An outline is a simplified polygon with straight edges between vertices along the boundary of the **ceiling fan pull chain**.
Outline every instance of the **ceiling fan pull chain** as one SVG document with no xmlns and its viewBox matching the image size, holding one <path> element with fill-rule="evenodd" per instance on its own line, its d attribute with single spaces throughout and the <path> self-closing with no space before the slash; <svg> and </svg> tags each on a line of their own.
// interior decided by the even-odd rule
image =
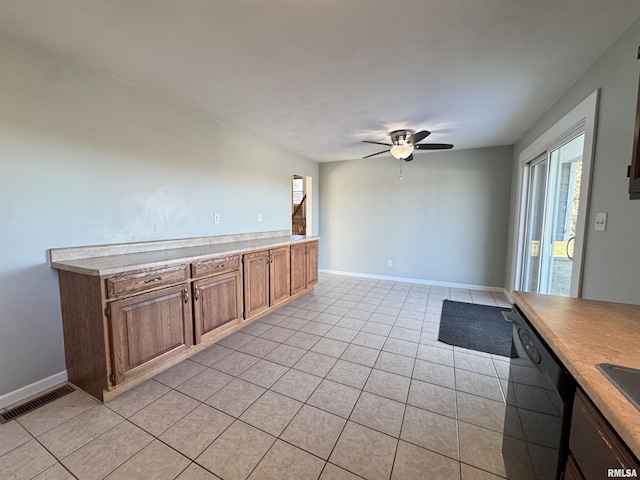
<svg viewBox="0 0 640 480">
<path fill-rule="evenodd" d="M 400 159 L 399 158 L 400 168 L 399 180 L 402 180 L 402 171 L 403 161 L 404 160 Z"/>
</svg>

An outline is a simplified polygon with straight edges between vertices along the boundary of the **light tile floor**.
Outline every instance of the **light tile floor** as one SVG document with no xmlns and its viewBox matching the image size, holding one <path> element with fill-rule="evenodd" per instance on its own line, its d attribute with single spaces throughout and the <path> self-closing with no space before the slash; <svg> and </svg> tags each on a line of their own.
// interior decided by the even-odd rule
<svg viewBox="0 0 640 480">
<path fill-rule="evenodd" d="M 322 274 L 314 292 L 309 293 L 104 405 L 80 390 L 0 427 L 0 479 L 161 479 L 202 480 L 209 479 L 340 480 L 344 479 L 399 480 L 425 479 L 488 480 L 503 478 L 502 435 L 508 367 L 506 358 L 450 346 L 436 340 L 443 299 L 510 307 L 503 295 L 480 291 Z M 528 462 L 521 431 L 514 430 L 506 445 L 517 456 Z"/>
</svg>

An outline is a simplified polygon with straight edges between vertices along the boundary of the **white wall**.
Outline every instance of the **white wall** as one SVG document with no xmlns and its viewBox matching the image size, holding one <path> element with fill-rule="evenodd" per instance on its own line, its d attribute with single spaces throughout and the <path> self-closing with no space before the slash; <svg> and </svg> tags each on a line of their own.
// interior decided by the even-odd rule
<svg viewBox="0 0 640 480">
<path fill-rule="evenodd" d="M 65 369 L 57 274 L 46 263 L 46 249 L 56 247 L 290 229 L 291 196 L 290 173 L 313 176 L 314 188 L 318 188 L 318 165 L 273 147 L 249 135 L 163 101 L 105 75 L 95 73 L 38 50 L 0 37 L 0 240 L 0 396 Z M 315 196 L 313 234 L 317 233 L 317 195 Z M 221 223 L 214 226 L 213 217 L 216 212 L 221 214 Z M 262 213 L 263 223 L 257 223 L 257 213 Z"/>
<path fill-rule="evenodd" d="M 320 164 L 320 254 L 320 267 L 326 269 L 380 275 L 413 278 L 431 281 L 500 287 L 504 286 L 504 275 L 511 176 L 512 150 L 511 146 L 415 154 L 415 161 L 403 165 L 403 179 L 399 180 L 399 161 L 389 156 L 374 157 L 369 159 L 327 163 Z M 386 267 L 388 259 L 393 260 L 393 268 Z"/>
<path fill-rule="evenodd" d="M 640 304 L 640 256 L 637 248 L 640 234 L 640 200 L 630 201 L 628 194 L 627 166 L 631 162 L 640 65 L 637 55 L 640 36 L 640 19 L 638 19 L 612 45 L 575 83 L 514 147 L 514 169 L 512 202 L 513 208 L 510 217 L 510 251 L 514 241 L 514 232 L 518 157 L 523 150 L 595 90 L 601 88 L 594 166 L 592 172 L 591 204 L 588 219 L 582 296 L 586 298 Z M 607 232 L 594 232 L 595 216 L 600 211 L 608 214 Z M 508 288 L 512 289 L 511 274 L 514 259 L 510 258 L 507 264 Z"/>
</svg>

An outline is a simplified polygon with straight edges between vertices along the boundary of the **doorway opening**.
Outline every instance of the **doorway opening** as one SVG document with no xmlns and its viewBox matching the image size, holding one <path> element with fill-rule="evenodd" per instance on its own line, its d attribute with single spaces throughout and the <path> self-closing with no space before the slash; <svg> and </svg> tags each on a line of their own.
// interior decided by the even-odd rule
<svg viewBox="0 0 640 480">
<path fill-rule="evenodd" d="M 512 289 L 552 295 L 575 297 L 581 296 L 592 166 L 595 147 L 595 137 L 599 91 L 596 90 L 548 130 L 521 152 L 518 174 L 518 212 L 512 264 L 511 283 Z"/>
<path fill-rule="evenodd" d="M 312 177 L 295 174 L 291 174 L 292 194 L 292 226 L 291 230 L 293 235 L 311 235 L 312 205 Z"/>
<path fill-rule="evenodd" d="M 582 172 L 582 159 L 585 134 L 581 133 L 574 138 L 529 163 L 529 183 L 527 187 L 524 253 L 522 275 L 522 290 L 553 295 L 570 296 L 573 267 L 573 261 L 577 222 L 580 203 L 580 191 Z"/>
</svg>

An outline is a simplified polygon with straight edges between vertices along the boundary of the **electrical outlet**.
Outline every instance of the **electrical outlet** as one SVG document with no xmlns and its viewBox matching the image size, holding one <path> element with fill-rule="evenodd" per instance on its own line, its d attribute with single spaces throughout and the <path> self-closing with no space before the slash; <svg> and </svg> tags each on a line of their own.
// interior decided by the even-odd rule
<svg viewBox="0 0 640 480">
<path fill-rule="evenodd" d="M 387 263 L 387 267 L 392 267 L 393 263 L 392 260 L 388 260 Z"/>
<path fill-rule="evenodd" d="M 216 213 L 214 215 L 214 224 L 219 224 L 220 222 L 220 214 Z"/>
<path fill-rule="evenodd" d="M 257 220 L 259 223 L 262 222 L 262 215 L 263 214 L 259 213 L 257 215 Z"/>
</svg>

